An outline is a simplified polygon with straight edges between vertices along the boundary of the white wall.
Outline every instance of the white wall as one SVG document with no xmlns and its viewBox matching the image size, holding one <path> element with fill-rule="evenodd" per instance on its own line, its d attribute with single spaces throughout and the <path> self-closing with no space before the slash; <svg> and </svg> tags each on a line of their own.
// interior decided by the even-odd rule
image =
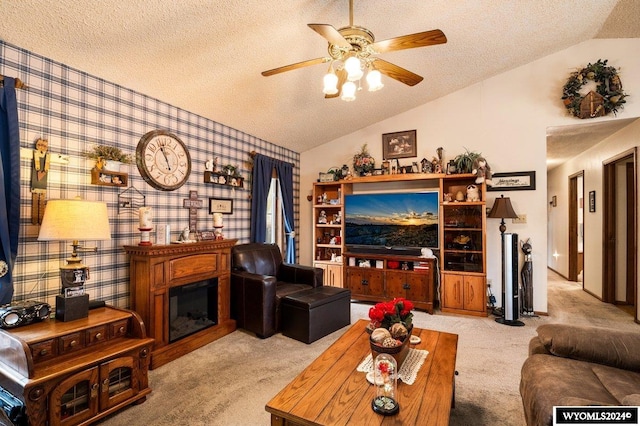
<svg viewBox="0 0 640 426">
<path fill-rule="evenodd" d="M 312 260 L 312 243 L 311 204 L 305 200 L 320 172 L 325 172 L 329 167 L 351 164 L 351 158 L 363 143 L 367 143 L 374 158 L 381 161 L 381 134 L 390 132 L 417 129 L 418 161 L 423 157 L 431 158 L 440 145 L 445 149 L 445 161 L 467 149 L 481 152 L 488 160 L 493 172 L 536 171 L 536 191 L 505 191 L 511 199 L 516 212 L 527 215 L 527 224 L 506 223 L 508 232 L 518 233 L 520 239 L 531 238 L 533 249 L 534 311 L 547 312 L 546 276 L 547 242 L 547 225 L 546 130 L 548 126 L 575 124 L 577 119 L 569 116 L 561 102 L 561 90 L 571 72 L 599 59 L 608 59 L 610 65 L 622 68 L 621 76 L 626 92 L 640 94 L 640 57 L 630 54 L 640 50 L 640 39 L 621 39 L 617 40 L 591 40 L 486 80 L 308 151 L 301 153 L 301 221 L 299 242 L 301 262 L 310 264 Z M 488 223 L 487 246 L 487 278 L 492 280 L 494 293 L 500 295 L 500 241 L 497 221 L 490 219 Z M 632 95 L 620 116 L 625 117 L 640 115 L 640 103 Z M 487 206 L 491 207 L 494 198 L 500 196 L 501 192 L 490 192 Z M 366 111 L 366 105 L 355 101 L 352 106 Z M 387 82 L 384 90 L 393 90 L 394 82 Z M 603 117 L 595 120 L 609 120 L 613 117 Z"/>
</svg>

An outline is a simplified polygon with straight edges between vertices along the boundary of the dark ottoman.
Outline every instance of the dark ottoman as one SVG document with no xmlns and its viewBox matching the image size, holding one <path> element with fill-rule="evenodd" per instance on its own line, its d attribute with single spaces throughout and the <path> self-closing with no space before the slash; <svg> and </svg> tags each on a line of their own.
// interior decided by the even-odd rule
<svg viewBox="0 0 640 426">
<path fill-rule="evenodd" d="M 350 299 L 351 293 L 349 289 L 326 286 L 323 286 L 301 291 L 284 297 L 281 301 L 281 309 L 282 333 L 286 336 L 308 344 L 313 342 L 345 326 L 350 324 Z"/>
</svg>

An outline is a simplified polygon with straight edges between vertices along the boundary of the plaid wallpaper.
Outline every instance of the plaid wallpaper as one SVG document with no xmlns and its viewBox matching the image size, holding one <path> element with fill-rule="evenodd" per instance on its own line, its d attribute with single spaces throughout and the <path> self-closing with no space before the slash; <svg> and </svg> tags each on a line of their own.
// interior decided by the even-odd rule
<svg viewBox="0 0 640 426">
<path fill-rule="evenodd" d="M 90 279 L 85 284 L 91 300 L 102 300 L 119 307 L 129 307 L 129 273 L 128 258 L 122 246 L 137 244 L 140 239 L 137 210 L 118 209 L 118 196 L 128 188 L 92 185 L 90 171 L 95 163 L 81 154 L 96 143 L 116 146 L 134 155 L 136 146 L 142 135 L 151 130 L 164 129 L 176 134 L 189 148 L 192 161 L 192 171 L 187 183 L 174 192 L 157 191 L 142 179 L 134 164 L 121 171 L 129 173 L 129 185 L 144 194 L 146 205 L 152 208 L 154 225 L 171 225 L 172 241 L 188 223 L 188 209 L 181 207 L 191 191 L 195 190 L 206 206 L 198 211 L 198 230 L 213 230 L 211 216 L 208 212 L 209 197 L 233 199 L 233 214 L 224 216 L 224 236 L 244 242 L 249 242 L 250 225 L 251 151 L 293 163 L 295 215 L 299 218 L 299 154 L 242 132 L 126 88 L 95 77 L 7 43 L 0 41 L 0 74 L 19 78 L 28 86 L 27 90 L 16 90 L 17 94 L 21 147 L 34 150 L 37 138 L 48 139 L 50 153 L 69 156 L 69 164 L 50 164 L 46 199 L 80 197 L 84 199 L 103 201 L 108 205 L 112 239 L 108 241 L 87 241 L 86 246 L 98 246 L 98 252 L 81 253 L 84 263 L 90 267 Z M 37 242 L 39 226 L 31 224 L 31 158 L 21 158 L 21 223 L 19 249 L 14 275 L 14 300 L 30 300 L 45 301 L 55 307 L 55 296 L 60 290 L 59 268 L 72 251 L 69 242 Z M 219 166 L 227 164 L 238 166 L 245 180 L 243 189 L 204 183 L 204 163 L 217 156 Z"/>
</svg>

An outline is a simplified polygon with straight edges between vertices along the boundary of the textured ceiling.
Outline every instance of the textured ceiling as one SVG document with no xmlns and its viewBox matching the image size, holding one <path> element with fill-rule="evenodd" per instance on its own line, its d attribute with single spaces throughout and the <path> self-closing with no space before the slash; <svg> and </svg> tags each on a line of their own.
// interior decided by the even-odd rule
<svg viewBox="0 0 640 426">
<path fill-rule="evenodd" d="M 424 80 L 413 88 L 387 78 L 383 90 L 371 93 L 361 90 L 356 101 L 349 103 L 336 99 L 325 100 L 321 92 L 321 81 L 327 65 L 318 65 L 263 78 L 261 71 L 305 60 L 326 56 L 327 42 L 308 27 L 307 23 L 326 23 L 338 28 L 349 24 L 349 0 L 183 0 L 179 2 L 172 0 L 3 0 L 0 38 L 5 41 L 285 147 L 301 152 L 495 75 L 592 38 L 640 37 L 640 0 L 470 0 L 462 1 L 440 0 L 354 0 L 354 24 L 368 28 L 380 40 L 433 29 L 441 29 L 449 39 L 446 44 L 383 54 L 382 58 L 423 76 Z"/>
</svg>

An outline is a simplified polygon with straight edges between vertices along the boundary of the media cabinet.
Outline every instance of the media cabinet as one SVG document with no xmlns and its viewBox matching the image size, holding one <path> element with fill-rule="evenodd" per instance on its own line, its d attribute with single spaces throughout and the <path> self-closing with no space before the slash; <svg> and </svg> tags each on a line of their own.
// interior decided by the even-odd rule
<svg viewBox="0 0 640 426">
<path fill-rule="evenodd" d="M 438 302 L 442 311 L 477 316 L 486 316 L 486 184 L 475 184 L 476 175 L 470 174 L 437 174 L 409 173 L 359 177 L 346 180 L 314 183 L 312 194 L 313 244 L 314 266 L 333 271 L 325 285 L 336 285 L 335 275 L 342 276 L 340 285 L 350 289 L 355 300 L 376 301 L 388 300 L 394 297 L 405 297 L 413 301 L 418 308 L 432 312 Z M 438 210 L 439 232 L 439 248 L 433 251 L 437 259 L 425 259 L 413 253 L 405 256 L 393 252 L 385 253 L 358 253 L 348 252 L 344 241 L 346 217 L 344 207 L 345 195 L 363 192 L 380 192 L 438 190 L 440 197 Z M 466 201 L 466 187 L 473 184 L 478 187 L 479 201 Z M 400 269 L 396 268 L 394 262 L 400 262 Z M 464 199 L 456 201 L 462 193 Z"/>
</svg>

